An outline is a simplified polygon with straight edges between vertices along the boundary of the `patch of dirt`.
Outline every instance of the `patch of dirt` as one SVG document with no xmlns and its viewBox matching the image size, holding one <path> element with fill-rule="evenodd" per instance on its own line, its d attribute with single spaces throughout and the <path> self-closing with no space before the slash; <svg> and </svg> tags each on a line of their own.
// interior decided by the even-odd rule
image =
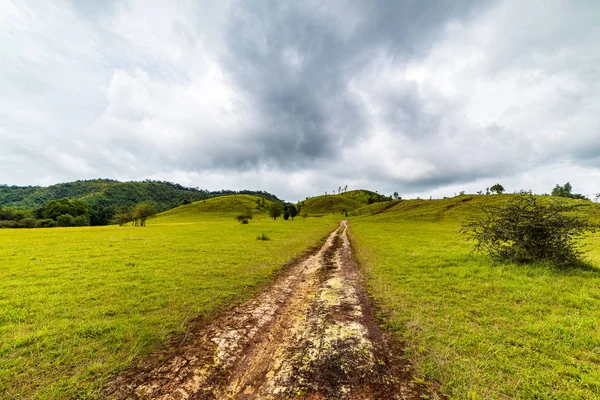
<svg viewBox="0 0 600 400">
<path fill-rule="evenodd" d="M 412 382 L 410 366 L 375 322 L 372 309 L 363 287 L 363 279 L 348 240 L 346 222 L 342 221 L 338 229 L 332 233 L 322 247 L 309 256 L 294 263 L 270 286 L 245 303 L 226 312 L 214 321 L 187 334 L 184 341 L 170 344 L 161 351 L 142 360 L 139 365 L 114 378 L 106 388 L 106 397 L 113 399 L 291 399 L 421 399 L 430 392 L 427 387 Z"/>
</svg>

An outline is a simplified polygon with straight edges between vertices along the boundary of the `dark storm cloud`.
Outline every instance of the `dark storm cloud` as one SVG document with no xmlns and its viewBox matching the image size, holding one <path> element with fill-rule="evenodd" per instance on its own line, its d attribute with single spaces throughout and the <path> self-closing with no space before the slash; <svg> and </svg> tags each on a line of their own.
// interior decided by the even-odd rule
<svg viewBox="0 0 600 400">
<path fill-rule="evenodd" d="M 432 2 L 407 1 L 369 2 L 327 2 L 326 6 L 300 2 L 255 1 L 242 3 L 234 8 L 226 32 L 228 54 L 226 68 L 233 73 L 236 83 L 251 95 L 264 119 L 264 130 L 252 138 L 258 143 L 257 161 L 261 158 L 274 159 L 285 165 L 291 163 L 296 165 L 316 159 L 338 157 L 338 149 L 366 133 L 367 125 L 360 105 L 355 103 L 347 87 L 348 81 L 367 64 L 381 50 L 400 63 L 426 53 L 434 40 L 441 34 L 444 24 L 449 20 L 468 17 L 485 3 L 479 1 L 465 2 L 448 1 Z M 426 115 L 416 90 L 400 93 L 390 92 L 385 94 L 390 101 L 388 112 L 390 123 L 413 135 L 427 135 L 435 132 L 436 116 Z"/>
</svg>

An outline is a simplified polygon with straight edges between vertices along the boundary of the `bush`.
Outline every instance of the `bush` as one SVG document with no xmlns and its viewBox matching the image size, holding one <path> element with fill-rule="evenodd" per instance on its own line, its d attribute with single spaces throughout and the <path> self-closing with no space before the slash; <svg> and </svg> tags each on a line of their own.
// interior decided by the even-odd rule
<svg viewBox="0 0 600 400">
<path fill-rule="evenodd" d="M 15 226 L 15 221 L 9 220 L 0 220 L 0 228 L 14 228 Z"/>
<path fill-rule="evenodd" d="M 595 232 L 597 225 L 578 217 L 564 214 L 578 206 L 561 205 L 551 201 L 543 205 L 532 195 L 518 197 L 510 201 L 503 207 L 488 206 L 483 208 L 485 216 L 482 220 L 474 221 L 464 224 L 461 231 L 469 235 L 471 240 L 476 241 L 475 250 L 489 255 L 494 258 L 504 262 L 527 263 L 538 261 L 547 261 L 559 265 L 576 264 L 582 252 L 577 239 L 589 231 Z"/>
<path fill-rule="evenodd" d="M 244 214 L 236 216 L 236 220 L 242 224 L 248 224 L 251 219 L 253 218 L 251 214 L 247 213 L 248 214 Z"/>
<path fill-rule="evenodd" d="M 68 227 L 73 225 L 73 222 L 74 218 L 69 214 L 63 214 L 57 217 L 57 226 L 62 227 Z"/>
<path fill-rule="evenodd" d="M 73 219 L 72 225 L 75 226 L 89 226 L 90 224 L 90 222 L 89 218 L 83 215 L 81 215 L 74 218 Z"/>
<path fill-rule="evenodd" d="M 56 226 L 55 221 L 51 219 L 42 219 L 37 221 L 37 226 L 41 228 L 45 228 L 54 227 Z"/>
<path fill-rule="evenodd" d="M 36 226 L 36 220 L 32 218 L 24 218 L 16 222 L 15 227 L 18 228 L 35 228 Z"/>
<path fill-rule="evenodd" d="M 259 235 L 255 238 L 258 240 L 266 241 L 270 240 L 269 236 L 265 233 L 263 231 L 262 235 Z"/>
</svg>

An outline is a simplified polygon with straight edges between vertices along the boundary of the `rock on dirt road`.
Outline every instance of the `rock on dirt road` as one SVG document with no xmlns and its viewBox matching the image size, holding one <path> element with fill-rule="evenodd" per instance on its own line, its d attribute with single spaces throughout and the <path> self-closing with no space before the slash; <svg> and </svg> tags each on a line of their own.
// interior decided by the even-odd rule
<svg viewBox="0 0 600 400">
<path fill-rule="evenodd" d="M 141 361 L 139 365 L 114 378 L 107 387 L 106 397 L 117 399 L 350 399 L 419 399 L 427 390 L 411 382 L 409 365 L 401 358 L 401 350 L 390 350 L 390 342 L 374 321 L 371 307 L 364 291 L 362 278 L 348 239 L 346 222 L 342 221 L 319 250 L 288 267 L 274 283 L 245 303 L 227 312 L 208 325 L 194 329 L 186 335 L 183 342 L 172 343 L 161 351 Z"/>
</svg>

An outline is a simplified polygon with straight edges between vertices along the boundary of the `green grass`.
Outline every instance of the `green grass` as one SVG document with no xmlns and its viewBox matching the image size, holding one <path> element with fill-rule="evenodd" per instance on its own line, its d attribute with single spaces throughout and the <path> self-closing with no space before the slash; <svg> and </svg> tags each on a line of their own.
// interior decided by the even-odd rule
<svg viewBox="0 0 600 400">
<path fill-rule="evenodd" d="M 593 267 L 589 269 L 558 270 L 547 265 L 533 265 L 493 264 L 484 256 L 469 256 L 472 246 L 457 234 L 461 221 L 476 212 L 472 206 L 506 201 L 509 196 L 462 196 L 457 198 L 434 201 L 404 201 L 384 212 L 371 217 L 358 217 L 351 220 L 350 226 L 359 259 L 367 271 L 369 288 L 380 308 L 382 321 L 406 343 L 408 356 L 413 359 L 418 377 L 440 382 L 442 391 L 454 399 L 597 399 L 600 395 L 600 234 L 587 238 L 591 249 L 586 260 Z M 587 202 L 582 212 L 598 216 L 598 208 Z"/>
<path fill-rule="evenodd" d="M 223 203 L 223 198 L 211 199 L 168 212 L 148 222 L 147 228 L 115 227 L 60 228 L 25 230 L 0 230 L 0 381 L 0 398 L 35 399 L 91 399 L 100 397 L 100 390 L 108 377 L 155 349 L 175 333 L 185 330 L 187 322 L 198 316 L 212 317 L 227 305 L 246 299 L 256 292 L 282 264 L 318 243 L 335 227 L 336 221 L 328 218 L 273 221 L 259 214 L 246 226 L 232 219 L 241 204 L 254 200 L 240 195 L 233 203 Z M 206 207 L 221 201 L 218 215 L 208 213 Z M 264 232 L 270 237 L 270 241 L 257 241 L 256 237 Z"/>
</svg>

